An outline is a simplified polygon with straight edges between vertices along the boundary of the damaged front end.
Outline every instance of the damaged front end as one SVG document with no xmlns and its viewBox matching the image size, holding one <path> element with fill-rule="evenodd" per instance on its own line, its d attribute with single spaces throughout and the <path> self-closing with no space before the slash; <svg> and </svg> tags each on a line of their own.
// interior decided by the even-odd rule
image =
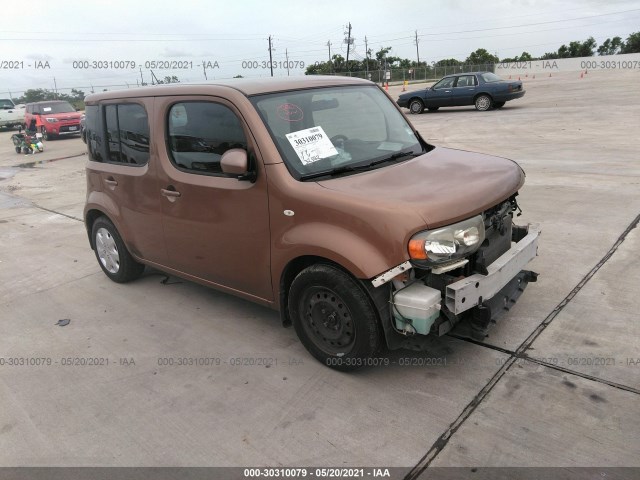
<svg viewBox="0 0 640 480">
<path fill-rule="evenodd" d="M 537 274 L 524 268 L 536 256 L 540 230 L 537 225 L 518 226 L 513 224 L 513 214 L 519 210 L 515 196 L 469 220 L 436 230 L 421 232 L 413 237 L 409 244 L 410 260 L 373 279 L 371 284 L 377 289 L 384 284 L 391 283 L 386 306 L 377 301 L 381 313 L 390 321 L 382 321 L 389 349 L 405 348 L 415 350 L 426 350 L 434 336 L 441 336 L 453 330 L 456 334 L 479 340 L 484 339 L 490 326 L 516 302 L 528 284 L 537 280 Z"/>
</svg>

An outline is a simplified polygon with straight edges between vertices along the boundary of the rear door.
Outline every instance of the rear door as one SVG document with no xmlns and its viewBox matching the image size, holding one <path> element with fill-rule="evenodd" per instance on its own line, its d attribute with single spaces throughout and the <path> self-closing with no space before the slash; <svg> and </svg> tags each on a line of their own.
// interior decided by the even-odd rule
<svg viewBox="0 0 640 480">
<path fill-rule="evenodd" d="M 476 95 L 477 83 L 475 75 L 464 75 L 457 77 L 456 83 L 453 89 L 453 100 L 455 105 L 460 106 L 473 104 L 475 95 Z"/>
<path fill-rule="evenodd" d="M 156 131 L 164 131 L 165 141 L 156 143 L 161 167 L 159 171 L 160 187 L 158 193 L 162 205 L 164 233 L 168 254 L 168 267 L 249 296 L 271 302 L 273 296 L 270 271 L 270 240 L 267 183 L 258 149 L 238 110 L 226 100 L 215 97 L 190 96 L 174 98 L 156 98 Z M 237 148 L 246 150 L 257 172 L 256 181 L 242 180 L 222 172 L 219 159 L 228 149 Z"/>
<path fill-rule="evenodd" d="M 99 105 L 87 105 L 86 110 L 86 131 L 89 160 L 87 168 L 90 196 L 87 201 L 97 203 L 113 221 L 132 254 L 151 263 L 162 265 L 166 263 L 166 252 L 162 228 L 162 218 L 156 173 L 157 158 L 150 150 L 150 134 L 148 120 L 153 112 L 153 98 L 133 101 L 128 99 L 123 101 L 111 100 Z"/>
</svg>

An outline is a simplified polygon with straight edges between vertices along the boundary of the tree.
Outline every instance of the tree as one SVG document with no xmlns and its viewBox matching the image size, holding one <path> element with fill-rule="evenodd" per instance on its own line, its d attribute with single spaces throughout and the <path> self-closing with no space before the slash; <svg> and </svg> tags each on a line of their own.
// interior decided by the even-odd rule
<svg viewBox="0 0 640 480">
<path fill-rule="evenodd" d="M 603 43 L 597 50 L 598 55 L 613 55 L 619 53 L 622 46 L 623 48 L 623 43 L 621 37 L 617 36 L 612 39 L 607 38 Z"/>
<path fill-rule="evenodd" d="M 526 51 L 519 56 L 516 56 L 512 58 L 505 58 L 501 59 L 501 62 L 504 63 L 520 62 L 531 61 L 535 59 Z"/>
<path fill-rule="evenodd" d="M 163 80 L 159 80 L 158 79 L 157 84 L 163 84 L 180 83 L 180 82 L 177 76 L 173 75 L 174 76 L 165 76 Z"/>
<path fill-rule="evenodd" d="M 587 39 L 583 42 L 578 41 L 574 41 L 570 42 L 569 47 L 563 44 L 558 50 L 556 58 L 567 58 L 584 57 L 593 56 L 597 44 L 592 36 Z"/>
<path fill-rule="evenodd" d="M 499 63 L 499 59 L 497 56 L 490 54 L 485 48 L 480 48 L 473 52 L 467 58 L 464 63 L 467 64 L 476 64 L 474 65 L 483 64 L 492 64 Z"/>
<path fill-rule="evenodd" d="M 391 51 L 392 47 L 385 47 L 387 48 L 382 48 L 377 52 L 375 54 L 376 59 L 380 64 L 384 64 L 384 60 L 387 54 Z"/>
<path fill-rule="evenodd" d="M 449 59 L 442 59 L 435 63 L 435 66 L 439 67 L 450 66 L 457 66 L 462 65 L 462 62 L 458 60 L 451 58 Z"/>
<path fill-rule="evenodd" d="M 624 54 L 631 53 L 640 53 L 640 32 L 636 32 L 631 34 L 630 34 L 626 41 L 622 46 L 620 52 Z"/>
</svg>

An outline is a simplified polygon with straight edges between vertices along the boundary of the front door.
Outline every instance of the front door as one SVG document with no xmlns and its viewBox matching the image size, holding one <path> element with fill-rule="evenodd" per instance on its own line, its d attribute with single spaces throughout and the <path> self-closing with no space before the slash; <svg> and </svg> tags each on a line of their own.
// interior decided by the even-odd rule
<svg viewBox="0 0 640 480">
<path fill-rule="evenodd" d="M 427 106 L 431 107 L 452 106 L 452 93 L 455 77 L 445 77 L 433 86 L 427 95 Z"/>
<path fill-rule="evenodd" d="M 250 296 L 268 301 L 273 299 L 270 270 L 270 240 L 267 183 L 260 156 L 250 132 L 233 105 L 221 99 L 210 97 L 182 97 L 178 100 L 159 97 L 156 101 L 156 127 L 165 131 L 165 141 L 157 144 L 160 161 L 159 177 L 165 241 L 168 252 L 168 267 Z M 223 173 L 220 166 L 221 156 L 232 147 L 246 150 L 257 175 L 254 182 Z"/>
</svg>

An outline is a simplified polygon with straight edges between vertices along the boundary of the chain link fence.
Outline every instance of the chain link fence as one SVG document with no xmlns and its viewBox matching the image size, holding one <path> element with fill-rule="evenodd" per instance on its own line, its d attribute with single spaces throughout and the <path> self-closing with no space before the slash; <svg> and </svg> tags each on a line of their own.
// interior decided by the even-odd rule
<svg viewBox="0 0 640 480">
<path fill-rule="evenodd" d="M 461 73 L 476 72 L 480 71 L 485 72 L 495 72 L 495 64 L 473 64 L 453 66 L 425 66 L 409 68 L 393 68 L 364 71 L 345 72 L 333 73 L 337 76 L 349 76 L 359 78 L 367 79 L 377 83 L 382 83 L 386 81 L 390 83 L 396 83 L 405 81 L 414 82 L 421 82 L 437 80 L 447 75 Z"/>
</svg>

